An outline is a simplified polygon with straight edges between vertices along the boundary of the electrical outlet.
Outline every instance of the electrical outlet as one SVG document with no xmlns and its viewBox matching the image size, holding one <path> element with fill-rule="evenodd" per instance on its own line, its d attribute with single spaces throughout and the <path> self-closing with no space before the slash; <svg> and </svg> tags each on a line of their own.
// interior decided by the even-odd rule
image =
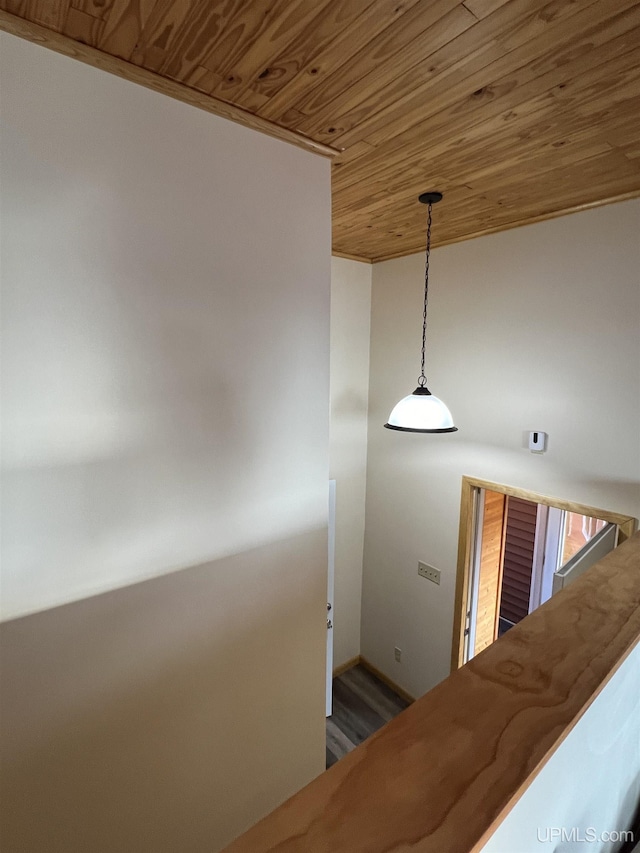
<svg viewBox="0 0 640 853">
<path fill-rule="evenodd" d="M 418 562 L 418 574 L 436 584 L 440 585 L 441 577 L 441 573 L 439 569 L 422 562 Z"/>
<path fill-rule="evenodd" d="M 399 647 L 395 647 L 394 649 L 395 661 L 397 662 L 401 662 L 402 651 Z"/>
</svg>

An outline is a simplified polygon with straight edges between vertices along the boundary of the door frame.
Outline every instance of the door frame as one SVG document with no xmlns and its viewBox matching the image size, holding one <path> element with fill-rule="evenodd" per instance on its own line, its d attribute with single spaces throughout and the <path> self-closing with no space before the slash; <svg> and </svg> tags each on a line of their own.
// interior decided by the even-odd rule
<svg viewBox="0 0 640 853">
<path fill-rule="evenodd" d="M 559 548 L 560 542 L 564 537 L 566 514 L 559 508 L 546 505 L 538 504 L 538 509 L 536 527 L 536 537 L 532 571 L 529 610 L 531 612 L 538 607 L 552 595 L 552 576 L 559 566 L 561 555 Z M 555 555 L 555 566 L 553 572 L 549 572 L 550 555 Z"/>
<path fill-rule="evenodd" d="M 469 594 L 469 587 L 478 498 L 482 489 L 491 491 L 579 514 L 599 518 L 616 525 L 618 529 L 618 544 L 632 536 L 637 530 L 638 520 L 633 517 L 589 506 L 569 500 L 544 495 L 521 488 L 463 475 L 462 481 L 455 599 L 451 664 L 451 673 L 464 664 L 465 634 Z"/>
<path fill-rule="evenodd" d="M 336 480 L 332 478 L 329 482 L 328 501 L 328 561 L 327 584 L 327 637 L 326 660 L 325 695 L 325 717 L 332 716 L 333 654 L 334 596 L 335 574 L 336 517 Z"/>
</svg>

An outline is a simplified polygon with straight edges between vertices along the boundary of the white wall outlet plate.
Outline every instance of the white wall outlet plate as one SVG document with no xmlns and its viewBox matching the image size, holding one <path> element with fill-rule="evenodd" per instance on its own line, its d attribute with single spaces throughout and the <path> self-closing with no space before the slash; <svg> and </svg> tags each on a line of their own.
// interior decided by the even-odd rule
<svg viewBox="0 0 640 853">
<path fill-rule="evenodd" d="M 395 647 L 394 650 L 395 661 L 397 662 L 401 662 L 402 652 L 402 651 L 399 647 Z"/>
<path fill-rule="evenodd" d="M 441 577 L 441 573 L 439 569 L 422 562 L 418 562 L 418 574 L 436 584 L 440 585 Z"/>
</svg>

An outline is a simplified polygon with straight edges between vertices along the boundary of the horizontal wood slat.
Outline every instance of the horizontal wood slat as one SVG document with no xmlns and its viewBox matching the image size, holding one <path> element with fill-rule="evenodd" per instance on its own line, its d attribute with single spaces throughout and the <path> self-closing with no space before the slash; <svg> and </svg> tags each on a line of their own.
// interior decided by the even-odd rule
<svg viewBox="0 0 640 853">
<path fill-rule="evenodd" d="M 500 617 L 514 623 L 521 621 L 528 613 L 536 529 L 537 507 L 535 503 L 512 497 L 507 498 L 507 514 L 505 530 L 504 559 L 500 606 Z"/>
<path fill-rule="evenodd" d="M 527 573 L 530 566 L 530 561 L 532 552 L 530 548 L 527 552 L 522 551 L 513 553 L 515 552 L 510 549 L 510 565 L 513 571 L 525 574 Z"/>
<path fill-rule="evenodd" d="M 433 245 L 442 245 L 614 201 L 640 196 L 640 0 L 321 0 L 225 0 L 224 4 L 170 0 L 130 3 L 124 0 L 0 0 L 1 28 L 204 109 L 327 156 L 340 152 L 333 165 L 333 247 L 336 255 L 376 261 L 424 250 L 424 211 L 416 198 L 424 189 L 437 188 L 445 194 L 434 225 Z"/>
<path fill-rule="evenodd" d="M 502 599 L 506 600 L 510 597 L 514 600 L 519 600 L 521 595 L 526 595 L 527 601 L 529 597 L 530 583 L 530 576 L 523 573 L 521 576 L 510 574 L 508 588 L 502 590 Z"/>
</svg>

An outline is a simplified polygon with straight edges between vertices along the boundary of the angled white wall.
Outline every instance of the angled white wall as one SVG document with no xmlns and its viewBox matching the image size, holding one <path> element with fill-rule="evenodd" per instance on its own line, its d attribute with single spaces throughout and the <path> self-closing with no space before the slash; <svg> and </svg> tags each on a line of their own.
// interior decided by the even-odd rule
<svg viewBox="0 0 640 853">
<path fill-rule="evenodd" d="M 369 361 L 372 265 L 335 257 L 332 261 L 331 305 L 331 356 L 330 384 L 331 408 L 330 431 L 330 457 L 331 477 L 336 480 L 336 519 L 334 625 L 334 664 L 337 668 L 360 654 L 360 636 L 363 550 L 364 544 Z"/>
<path fill-rule="evenodd" d="M 373 274 L 366 523 L 362 612 L 362 654 L 411 694 L 420 695 L 448 675 L 450 663 L 461 479 L 463 475 L 479 477 L 640 517 L 640 334 L 640 201 L 630 201 L 445 247 L 432 252 L 427 357 L 429 388 L 449 405 L 460 432 L 446 435 L 403 434 L 382 428 L 394 403 L 414 388 L 419 371 L 424 255 L 417 255 L 374 265 Z M 530 454 L 524 441 L 530 429 L 549 433 L 548 451 L 544 455 Z M 417 576 L 417 566 L 420 559 L 442 570 L 440 587 Z M 434 236 L 447 203 L 434 210 Z M 394 661 L 394 646 L 402 648 L 402 663 Z"/>
<path fill-rule="evenodd" d="M 214 851 L 324 769 L 324 685 L 329 382 L 330 194 L 328 161 L 8 35 L 2 35 L 3 513 L 3 784 L 3 843 L 25 851 Z"/>
</svg>

